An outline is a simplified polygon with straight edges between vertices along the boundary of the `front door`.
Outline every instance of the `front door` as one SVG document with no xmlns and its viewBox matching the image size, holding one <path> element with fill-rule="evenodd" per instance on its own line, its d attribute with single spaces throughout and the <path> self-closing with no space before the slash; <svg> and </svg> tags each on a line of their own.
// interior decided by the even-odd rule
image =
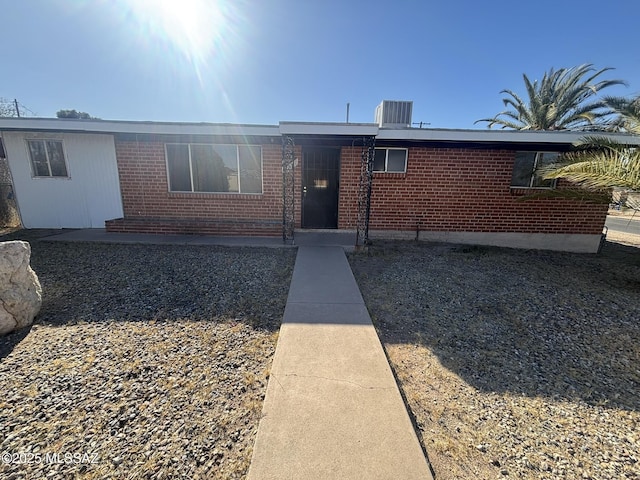
<svg viewBox="0 0 640 480">
<path fill-rule="evenodd" d="M 338 226 L 338 205 L 340 150 L 333 148 L 317 148 L 313 149 L 303 149 L 302 185 L 303 189 L 302 210 L 302 228 L 334 229 Z"/>
</svg>

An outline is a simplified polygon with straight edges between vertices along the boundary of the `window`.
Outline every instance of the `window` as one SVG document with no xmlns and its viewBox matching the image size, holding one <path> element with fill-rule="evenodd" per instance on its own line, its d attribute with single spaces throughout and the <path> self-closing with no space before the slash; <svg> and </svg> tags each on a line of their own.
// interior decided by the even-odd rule
<svg viewBox="0 0 640 480">
<path fill-rule="evenodd" d="M 32 169 L 33 177 L 68 177 L 63 148 L 61 140 L 27 140 Z"/>
<path fill-rule="evenodd" d="M 407 149 L 389 148 L 376 148 L 375 151 L 373 171 L 376 172 L 398 172 L 402 173 L 406 172 L 407 156 Z"/>
<path fill-rule="evenodd" d="M 553 163 L 557 160 L 559 153 L 555 152 L 522 152 L 516 152 L 514 166 L 511 183 L 511 187 L 538 188 L 555 188 L 555 180 L 544 180 L 538 173 L 538 169 L 543 166 Z"/>
<path fill-rule="evenodd" d="M 260 146 L 242 145 L 184 144 L 166 144 L 167 167 L 170 191 L 179 192 L 243 193 L 262 193 L 262 159 Z"/>
</svg>

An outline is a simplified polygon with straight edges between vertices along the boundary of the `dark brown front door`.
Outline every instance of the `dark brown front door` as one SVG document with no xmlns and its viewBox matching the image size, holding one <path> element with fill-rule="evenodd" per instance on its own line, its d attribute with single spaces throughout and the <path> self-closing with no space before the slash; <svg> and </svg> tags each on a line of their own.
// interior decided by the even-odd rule
<svg viewBox="0 0 640 480">
<path fill-rule="evenodd" d="M 313 228 L 336 229 L 338 224 L 338 200 L 339 184 L 340 150 L 328 148 L 303 149 L 303 161 L 302 184 L 303 189 L 302 208 L 302 228 Z"/>
</svg>

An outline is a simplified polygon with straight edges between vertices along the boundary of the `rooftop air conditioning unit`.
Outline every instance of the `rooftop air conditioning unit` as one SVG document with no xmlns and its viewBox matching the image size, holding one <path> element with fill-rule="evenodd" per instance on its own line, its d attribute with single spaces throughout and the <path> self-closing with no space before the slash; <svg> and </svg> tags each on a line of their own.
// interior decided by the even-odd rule
<svg viewBox="0 0 640 480">
<path fill-rule="evenodd" d="M 412 119 L 412 111 L 413 101 L 394 101 L 384 100 L 376 107 L 375 116 L 375 122 L 381 127 L 391 127 L 402 128 L 411 127 Z"/>
</svg>

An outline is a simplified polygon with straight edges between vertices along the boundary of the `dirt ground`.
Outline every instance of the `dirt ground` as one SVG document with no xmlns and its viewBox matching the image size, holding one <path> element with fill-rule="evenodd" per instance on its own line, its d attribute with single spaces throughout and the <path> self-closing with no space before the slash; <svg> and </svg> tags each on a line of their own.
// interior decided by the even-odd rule
<svg viewBox="0 0 640 480">
<path fill-rule="evenodd" d="M 3 238 L 29 240 L 32 247 L 31 263 L 43 287 L 43 305 L 33 327 L 0 338 L 0 478 L 5 479 L 212 479 L 245 478 L 249 464 L 295 257 L 294 250 L 155 245 L 115 245 L 40 241 L 49 231 L 17 231 Z"/>
<path fill-rule="evenodd" d="M 516 478 L 528 480 L 549 479 L 640 479 L 640 248 L 607 241 L 600 255 L 575 254 L 482 247 L 391 242 L 374 245 L 370 254 L 352 254 L 350 261 L 368 307 L 438 480 Z"/>
</svg>

